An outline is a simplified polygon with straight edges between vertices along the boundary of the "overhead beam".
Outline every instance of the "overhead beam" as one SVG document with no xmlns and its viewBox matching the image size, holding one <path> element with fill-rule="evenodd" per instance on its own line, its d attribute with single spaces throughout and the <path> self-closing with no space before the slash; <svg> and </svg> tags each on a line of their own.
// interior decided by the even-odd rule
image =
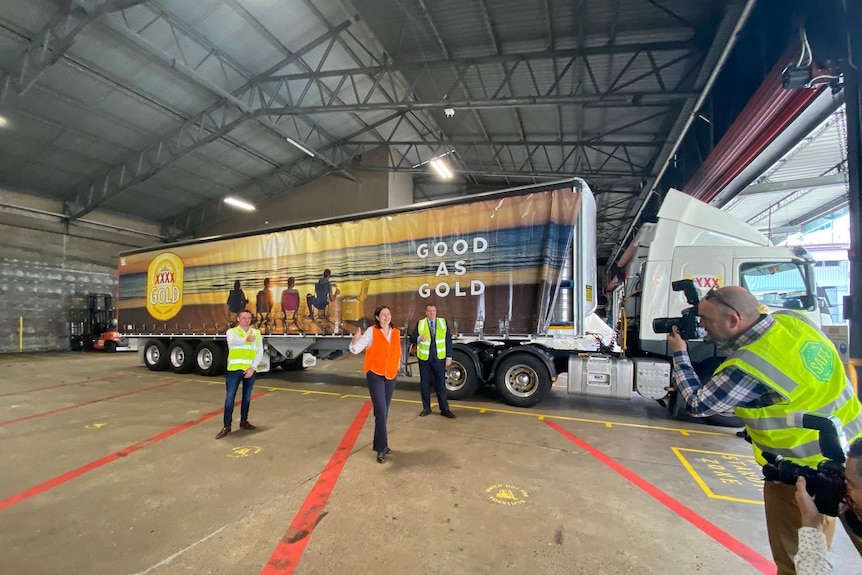
<svg viewBox="0 0 862 575">
<path fill-rule="evenodd" d="M 179 49 L 179 58 L 156 46 L 137 31 L 130 29 L 124 19 L 122 23 L 109 20 L 105 22 L 113 31 L 150 54 L 155 56 L 170 68 L 235 106 L 243 113 L 253 112 L 254 106 L 248 104 L 236 96 L 194 69 L 211 56 L 217 58 L 222 68 L 228 67 L 247 80 L 254 76 L 194 32 L 183 26 L 181 31 L 185 36 L 184 40 L 198 43 L 206 52 L 204 59 L 195 66 L 186 60 L 183 50 Z M 256 117 L 255 121 L 265 129 L 284 139 L 305 140 L 294 132 L 289 132 L 279 125 L 265 117 Z M 300 120 L 329 139 L 336 139 L 321 126 L 304 116 L 299 116 Z M 165 14 L 165 19 L 174 32 L 173 36 L 178 47 L 176 25 L 175 19 L 161 8 L 160 13 Z M 318 160 L 328 163 L 328 159 L 324 155 L 316 154 Z M 337 34 L 329 39 L 329 49 L 335 41 Z M 310 143 L 307 148 L 312 148 Z"/>
<path fill-rule="evenodd" d="M 9 68 L 14 72 L 8 73 L 0 72 L 0 103 L 4 103 L 11 95 L 20 98 L 33 86 L 49 67 L 55 63 L 69 50 L 78 34 L 88 25 L 106 13 L 127 8 L 140 3 L 146 0 L 73 0 L 69 5 L 55 12 L 46 26 L 41 29 L 29 42 L 23 51 Z"/>
<path fill-rule="evenodd" d="M 640 91 L 638 92 L 619 92 L 608 94 L 580 94 L 516 97 L 481 98 L 473 100 L 450 100 L 443 98 L 419 101 L 375 102 L 362 101 L 352 104 L 328 104 L 262 108 L 255 111 L 254 115 L 278 116 L 304 114 L 317 114 L 339 112 L 368 112 L 384 110 L 394 110 L 407 111 L 452 108 L 458 110 L 515 108 L 519 107 L 585 104 L 621 104 L 641 107 L 644 100 L 653 100 L 652 103 L 667 107 L 668 102 L 688 100 L 695 92 L 680 91 L 674 92 Z"/>
<path fill-rule="evenodd" d="M 376 76 L 383 73 L 398 72 L 424 73 L 439 69 L 453 70 L 463 67 L 510 64 L 532 60 L 543 60 L 581 58 L 614 54 L 629 54 L 637 52 L 698 51 L 700 47 L 693 40 L 661 42 L 588 46 L 565 49 L 555 49 L 464 58 L 447 58 L 412 61 L 408 60 L 391 61 L 381 65 L 338 69 L 322 70 L 315 72 L 295 73 L 278 76 L 278 79 L 289 81 L 296 80 L 315 80 L 325 78 L 339 78 L 343 76 Z"/>
<path fill-rule="evenodd" d="M 717 28 L 712 45 L 706 55 L 700 70 L 699 77 L 695 84 L 699 92 L 696 97 L 688 99 L 684 104 L 669 134 L 668 142 L 657 156 L 653 166 L 657 167 L 655 177 L 648 178 L 640 196 L 630 207 L 630 224 L 620 237 L 620 242 L 612 256 L 613 262 L 621 255 L 634 231 L 640 223 L 640 218 L 652 194 L 657 193 L 657 187 L 672 161 L 674 156 L 718 77 L 755 5 L 756 0 L 745 0 L 745 4 L 725 4 L 727 12 Z"/>
<path fill-rule="evenodd" d="M 267 174 L 256 179 L 249 185 L 233 191 L 243 196 L 255 199 L 259 197 L 271 198 L 301 186 L 315 179 L 334 172 L 334 167 L 325 170 L 313 169 L 311 160 L 307 155 L 286 163 Z M 196 206 L 173 219 L 171 223 L 164 226 L 173 239 L 190 235 L 205 225 L 211 225 L 225 218 L 222 198 L 216 198 Z M 340 170 L 352 165 L 357 155 L 365 149 L 345 145 L 344 142 L 353 140 L 365 133 L 376 129 L 383 125 L 398 119 L 404 112 L 398 112 L 379 119 L 348 135 L 342 140 L 331 142 L 320 151 L 326 152 L 336 163 Z"/>
<path fill-rule="evenodd" d="M 849 204 L 849 195 L 844 195 L 812 210 L 803 215 L 788 222 L 787 225 L 803 227 L 816 221 L 834 214 L 835 212 L 844 211 Z"/>
<path fill-rule="evenodd" d="M 842 173 L 838 173 L 830 175 L 802 178 L 792 180 L 773 182 L 766 182 L 749 186 L 742 190 L 736 197 L 757 195 L 758 194 L 776 192 L 791 192 L 801 190 L 813 190 L 831 186 L 846 185 L 846 174 Z"/>
<path fill-rule="evenodd" d="M 85 189 L 78 192 L 75 199 L 66 206 L 71 219 L 80 218 L 114 197 L 154 176 L 165 167 L 189 153 L 228 134 L 238 126 L 253 116 L 237 108 L 232 100 L 223 98 L 210 107 L 191 118 L 147 148 L 129 157 L 123 162 L 109 169 Z M 260 78 L 265 77 L 328 41 L 332 35 L 339 33 L 350 24 L 346 21 L 342 26 L 336 27 L 315 38 L 291 57 L 281 61 L 259 76 L 251 79 L 233 93 L 234 98 L 242 100 L 242 95 L 250 95 L 256 92 Z"/>
<path fill-rule="evenodd" d="M 517 179 L 532 178 L 558 179 L 571 177 L 571 173 L 564 171 L 517 171 L 495 170 L 475 170 L 467 168 L 457 168 L 449 167 L 454 174 L 490 177 L 504 177 Z M 432 172 L 425 168 L 416 168 L 392 166 L 370 166 L 365 165 L 352 167 L 353 171 L 388 172 L 404 172 L 416 174 L 426 174 L 433 178 Z M 604 171 L 593 173 L 580 173 L 579 176 L 589 179 L 606 179 L 632 176 L 631 172 Z"/>
<path fill-rule="evenodd" d="M 561 147 L 583 146 L 594 147 L 618 147 L 651 148 L 661 146 L 664 141 L 663 139 L 647 142 L 635 142 L 623 140 L 605 140 L 601 138 L 588 138 L 583 140 L 531 139 L 527 140 L 492 138 L 485 140 L 477 140 L 470 138 L 456 136 L 450 139 L 425 139 L 420 141 L 414 140 L 387 140 L 383 142 L 353 140 L 349 142 L 357 145 L 378 144 L 384 144 L 396 146 L 444 146 L 448 144 L 481 147 L 506 146 L 528 146 Z"/>
</svg>

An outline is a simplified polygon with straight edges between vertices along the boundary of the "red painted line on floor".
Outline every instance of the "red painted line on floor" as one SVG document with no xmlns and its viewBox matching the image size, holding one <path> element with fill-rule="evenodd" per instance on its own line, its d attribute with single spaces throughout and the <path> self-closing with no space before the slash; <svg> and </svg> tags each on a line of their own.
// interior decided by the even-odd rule
<svg viewBox="0 0 862 575">
<path fill-rule="evenodd" d="M 325 506 L 372 407 L 370 402 L 366 401 L 350 426 L 300 509 L 294 517 L 286 533 L 279 542 L 260 575 L 288 575 L 293 573 L 317 524 L 326 515 Z"/>
<path fill-rule="evenodd" d="M 224 407 L 218 409 L 137 443 L 131 445 L 120 450 L 29 488 L 0 501 L 0 511 L 68 482 L 116 460 L 127 456 L 147 446 L 165 439 L 216 416 L 223 414 Z M 252 401 L 270 392 L 269 391 L 263 391 L 252 395 Z M 237 400 L 234 405 L 240 405 L 241 400 Z"/>
<path fill-rule="evenodd" d="M 9 392 L 0 394 L 1 397 L 24 394 L 33 392 L 58 388 L 66 386 L 77 385 L 82 385 L 94 382 L 108 381 L 116 377 L 122 377 L 120 376 L 111 376 L 113 377 L 108 377 L 71 382 L 48 386 L 15 392 Z"/>
<path fill-rule="evenodd" d="M 776 568 L 775 564 L 686 506 L 588 443 L 573 434 L 555 422 L 545 420 L 546 424 L 594 457 L 609 467 L 699 529 L 729 550 L 737 555 L 761 573 L 765 575 L 774 575 Z"/>
<path fill-rule="evenodd" d="M 132 395 L 149 391 L 178 383 L 179 382 L 173 381 L 141 389 L 135 390 L 85 402 L 34 414 L 4 421 L 0 421 L 0 427 L 33 419 L 50 415 L 93 404 L 109 400 Z"/>
</svg>

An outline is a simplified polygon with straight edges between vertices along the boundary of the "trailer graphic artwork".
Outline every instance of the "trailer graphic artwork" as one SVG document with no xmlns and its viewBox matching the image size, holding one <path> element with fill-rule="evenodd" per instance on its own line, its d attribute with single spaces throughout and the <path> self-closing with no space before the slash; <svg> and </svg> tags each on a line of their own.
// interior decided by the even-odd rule
<svg viewBox="0 0 862 575">
<path fill-rule="evenodd" d="M 292 227 L 237 236 L 201 240 L 124 254 L 119 265 L 119 324 L 137 329 L 193 329 L 224 327 L 233 319 L 226 301 L 238 282 L 250 311 L 281 319 L 284 311 L 305 318 L 319 313 L 331 322 L 369 322 L 377 305 L 390 306 L 397 326 L 422 318 L 426 301 L 433 300 L 446 319 L 460 321 L 462 330 L 471 331 L 476 323 L 505 321 L 514 332 L 532 333 L 548 323 L 566 261 L 571 258 L 572 242 L 582 198 L 570 188 L 449 204 Z M 289 322 L 273 322 L 274 333 L 288 332 Z M 331 284 L 332 300 L 327 303 L 325 280 Z M 256 302 L 271 302 L 258 310 Z"/>
</svg>

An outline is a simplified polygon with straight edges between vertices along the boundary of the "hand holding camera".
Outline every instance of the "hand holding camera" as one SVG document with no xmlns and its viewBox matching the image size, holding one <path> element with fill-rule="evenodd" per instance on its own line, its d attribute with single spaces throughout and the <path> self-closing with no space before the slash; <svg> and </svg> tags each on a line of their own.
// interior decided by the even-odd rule
<svg viewBox="0 0 862 575">
<path fill-rule="evenodd" d="M 672 291 L 683 291 L 686 296 L 686 300 L 691 307 L 682 310 L 680 317 L 657 318 L 653 320 L 653 329 L 655 333 L 664 333 L 677 335 L 680 339 L 686 340 L 700 338 L 698 327 L 698 312 L 699 296 L 692 279 L 684 279 L 672 282 Z M 671 342 L 672 336 L 669 336 L 668 341 L 674 351 L 680 351 L 685 349 L 684 344 L 680 349 L 676 349 Z"/>
<path fill-rule="evenodd" d="M 807 491 L 807 487 L 805 478 L 801 476 L 797 478 L 795 498 L 801 513 L 802 527 L 810 527 L 819 529 L 823 531 L 828 527 L 831 522 L 826 515 L 821 514 L 816 505 L 815 501 Z"/>
</svg>

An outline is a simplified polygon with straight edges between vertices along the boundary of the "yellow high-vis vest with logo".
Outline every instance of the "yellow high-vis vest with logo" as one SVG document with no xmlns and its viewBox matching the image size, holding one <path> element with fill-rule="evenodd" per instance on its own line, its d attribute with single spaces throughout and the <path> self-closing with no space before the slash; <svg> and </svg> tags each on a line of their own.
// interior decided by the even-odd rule
<svg viewBox="0 0 862 575">
<path fill-rule="evenodd" d="M 428 318 L 424 318 L 419 321 L 417 328 L 419 336 L 426 336 L 426 341 L 417 341 L 417 347 L 416 354 L 418 359 L 424 361 L 429 359 L 430 355 L 430 332 Z M 435 338 L 437 354 L 438 359 L 445 359 L 446 355 L 446 324 L 445 320 L 441 318 L 437 318 L 435 324 Z"/>
<path fill-rule="evenodd" d="M 776 312 L 772 316 L 776 322 L 764 336 L 734 352 L 717 370 L 735 367 L 754 377 L 785 398 L 784 402 L 764 407 L 734 407 L 734 413 L 744 420 L 752 441 L 755 458 L 760 465 L 767 463 L 761 452 L 769 452 L 813 468 L 825 457 L 821 456 L 817 430 L 794 427 L 787 422 L 787 415 L 798 412 L 810 412 L 837 417 L 841 422 L 848 444 L 862 435 L 862 407 L 846 377 L 845 370 L 833 345 L 818 329 L 805 318 L 792 312 Z"/>
<path fill-rule="evenodd" d="M 240 327 L 235 327 L 230 330 L 244 340 L 252 332 L 255 336 L 255 342 L 246 342 L 242 345 L 229 348 L 227 364 L 227 371 L 236 371 L 240 370 L 244 371 L 253 365 L 254 360 L 257 354 L 257 345 L 260 345 L 260 331 L 252 328 L 247 332 L 243 332 Z"/>
</svg>

